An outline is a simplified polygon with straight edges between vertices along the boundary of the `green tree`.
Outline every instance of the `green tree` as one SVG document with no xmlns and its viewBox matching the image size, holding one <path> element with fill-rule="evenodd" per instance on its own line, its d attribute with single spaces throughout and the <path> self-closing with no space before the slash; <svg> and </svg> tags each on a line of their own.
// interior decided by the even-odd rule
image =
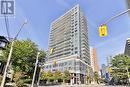
<svg viewBox="0 0 130 87">
<path fill-rule="evenodd" d="M 39 50 L 40 54 L 39 55 L 39 62 L 45 63 L 46 52 L 45 54 L 44 50 Z"/>
<path fill-rule="evenodd" d="M 128 79 L 129 77 L 129 73 L 128 69 L 130 68 L 130 57 L 126 55 L 120 54 L 118 55 L 117 55 L 114 57 L 113 58 L 111 64 L 112 69 L 113 67 L 113 71 L 112 74 L 113 72 L 112 76 L 114 77 L 118 77 L 120 79 L 118 80 Z"/>
<path fill-rule="evenodd" d="M 18 87 L 22 87 L 22 84 L 24 84 L 24 81 L 21 79 L 24 77 L 24 73 L 20 71 L 18 72 L 19 71 L 15 72 L 13 80 L 16 84 Z"/>
<path fill-rule="evenodd" d="M 127 56 L 122 54 L 118 54 L 120 55 L 115 55 L 117 56 L 113 57 L 112 62 L 112 67 L 120 68 L 121 69 L 127 69 L 129 67 L 130 63 L 130 57 Z"/>
<path fill-rule="evenodd" d="M 87 84 L 90 84 L 92 80 L 91 76 L 86 76 Z"/>
<path fill-rule="evenodd" d="M 40 80 L 47 80 L 47 73 L 43 71 L 44 72 L 41 72 Z"/>
<path fill-rule="evenodd" d="M 70 78 L 71 80 L 71 75 L 69 71 L 65 70 L 63 74 L 63 82 L 65 82 L 65 83 L 69 82 Z"/>
<path fill-rule="evenodd" d="M 34 68 L 35 63 L 36 59 L 37 52 L 39 51 L 37 46 L 35 43 L 28 39 L 29 40 L 16 40 L 14 44 L 13 51 L 11 59 L 11 64 L 13 68 L 15 75 L 14 73 L 14 78 L 18 78 L 16 82 L 22 83 L 23 84 L 22 82 L 26 83 L 27 82 L 31 82 L 32 76 L 33 76 Z M 7 61 L 7 60 L 10 49 L 10 45 L 12 44 L 9 44 L 8 48 L 4 51 L 3 52 L 4 55 L 3 56 L 4 59 L 0 59 L 5 62 Z M 45 57 L 45 53 L 44 51 L 40 51 L 41 52 L 40 57 L 40 59 Z M 22 73 L 22 75 L 20 74 L 17 73 Z"/>
<path fill-rule="evenodd" d="M 49 83 L 54 81 L 54 74 L 49 70 L 46 74 L 47 80 Z"/>
<path fill-rule="evenodd" d="M 94 79 L 99 85 L 99 76 L 98 72 L 94 72 Z"/>
<path fill-rule="evenodd" d="M 60 71 L 56 70 L 54 74 L 54 78 L 56 82 L 57 80 L 57 82 L 62 80 L 62 73 Z"/>
</svg>

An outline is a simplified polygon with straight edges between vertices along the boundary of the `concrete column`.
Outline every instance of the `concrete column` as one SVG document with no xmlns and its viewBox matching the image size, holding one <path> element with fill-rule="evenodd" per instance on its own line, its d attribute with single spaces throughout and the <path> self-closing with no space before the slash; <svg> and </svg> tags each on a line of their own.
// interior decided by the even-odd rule
<svg viewBox="0 0 130 87">
<path fill-rule="evenodd" d="M 72 78 L 70 83 L 71 83 L 72 86 L 74 83 L 74 78 Z M 74 74 L 71 75 L 74 77 Z"/>
</svg>

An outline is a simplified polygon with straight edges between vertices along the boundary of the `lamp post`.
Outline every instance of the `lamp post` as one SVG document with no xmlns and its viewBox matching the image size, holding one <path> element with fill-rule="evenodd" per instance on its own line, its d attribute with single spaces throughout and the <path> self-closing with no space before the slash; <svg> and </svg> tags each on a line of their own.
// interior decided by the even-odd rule
<svg viewBox="0 0 130 87">
<path fill-rule="evenodd" d="M 37 52 L 37 56 L 35 66 L 35 68 L 32 81 L 31 87 L 34 87 L 34 83 L 36 74 L 38 62 L 38 59 L 40 52 Z"/>
<path fill-rule="evenodd" d="M 43 66 L 44 68 L 45 57 L 43 60 L 42 58 L 40 62 L 38 62 L 38 66 L 40 69 L 38 79 L 37 86 L 39 86 L 40 82 L 40 78 L 42 71 Z"/>
<path fill-rule="evenodd" d="M 39 65 L 40 69 L 38 79 L 37 86 L 39 86 L 40 82 L 40 78 L 42 70 L 42 65 Z"/>
<path fill-rule="evenodd" d="M 24 26 L 26 23 L 27 25 L 27 21 L 26 19 L 24 23 L 23 23 L 15 37 L 13 39 L 11 43 L 11 46 L 9 54 L 5 68 L 3 77 L 1 85 L 1 87 L 4 87 L 5 82 L 8 69 L 10 62 L 13 50 L 14 43 L 18 36 L 20 32 Z"/>
</svg>

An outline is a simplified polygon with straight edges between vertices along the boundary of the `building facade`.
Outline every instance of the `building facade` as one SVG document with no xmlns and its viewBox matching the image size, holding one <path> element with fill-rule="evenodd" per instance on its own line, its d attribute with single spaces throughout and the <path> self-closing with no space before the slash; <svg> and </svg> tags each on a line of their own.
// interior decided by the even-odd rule
<svg viewBox="0 0 130 87">
<path fill-rule="evenodd" d="M 126 0 L 126 3 L 127 9 L 130 9 L 130 0 Z M 130 12 L 128 12 L 128 13 L 130 17 Z"/>
<path fill-rule="evenodd" d="M 126 0 L 127 8 L 130 9 L 130 0 Z"/>
<path fill-rule="evenodd" d="M 106 78 L 106 73 L 108 72 L 107 67 L 105 64 L 102 64 L 102 75 L 100 75 L 104 78 Z"/>
<path fill-rule="evenodd" d="M 49 53 L 47 61 L 46 60 L 44 70 L 46 71 L 51 70 L 52 72 L 56 70 L 61 70 L 59 71 L 63 72 L 66 70 L 67 70 L 71 73 L 74 78 L 72 78 L 71 83 L 76 84 L 81 83 L 85 83 L 85 77 L 87 73 L 87 68 L 89 68 L 91 64 L 90 59 L 90 54 L 88 38 L 88 33 L 87 22 L 85 17 L 79 6 L 80 5 L 77 5 L 75 6 L 63 15 L 54 21 L 52 22 L 51 27 L 50 35 L 49 40 Z"/>
<path fill-rule="evenodd" d="M 96 48 L 92 48 L 91 46 L 90 51 L 91 62 L 91 66 L 93 70 L 93 72 L 99 72 L 100 70 L 99 71 L 99 66 L 97 58 Z"/>
<path fill-rule="evenodd" d="M 129 37 L 126 41 L 125 49 L 124 54 L 130 56 L 130 39 Z"/>
</svg>

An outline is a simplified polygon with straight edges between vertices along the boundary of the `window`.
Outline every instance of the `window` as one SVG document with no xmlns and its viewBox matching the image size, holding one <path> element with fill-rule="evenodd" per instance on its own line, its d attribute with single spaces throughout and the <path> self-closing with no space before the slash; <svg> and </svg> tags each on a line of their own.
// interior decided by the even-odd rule
<svg viewBox="0 0 130 87">
<path fill-rule="evenodd" d="M 48 69 L 48 66 L 46 66 L 46 69 Z"/>
<path fill-rule="evenodd" d="M 49 67 L 51 68 L 51 64 Z"/>
<path fill-rule="evenodd" d="M 68 67 L 68 70 L 71 70 L 71 67 Z"/>
<path fill-rule="evenodd" d="M 79 52 L 75 51 L 75 55 L 76 54 Z"/>
<path fill-rule="evenodd" d="M 69 65 L 72 65 L 72 62 L 70 60 Z"/>
<path fill-rule="evenodd" d="M 75 47 L 75 51 L 76 50 L 79 48 Z"/>
<path fill-rule="evenodd" d="M 65 62 L 64 65 L 67 65 L 67 62 Z"/>
</svg>

